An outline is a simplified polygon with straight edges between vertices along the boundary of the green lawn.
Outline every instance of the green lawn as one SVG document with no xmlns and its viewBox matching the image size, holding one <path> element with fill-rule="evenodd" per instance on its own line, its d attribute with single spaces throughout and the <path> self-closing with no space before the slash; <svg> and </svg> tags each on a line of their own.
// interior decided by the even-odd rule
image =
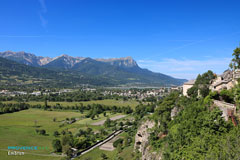
<svg viewBox="0 0 240 160">
<path fill-rule="evenodd" d="M 133 108 L 135 108 L 139 103 L 137 101 L 131 100 L 127 101 L 117 100 L 110 99 L 106 99 L 104 100 L 98 100 L 90 101 L 74 102 L 48 102 L 48 105 L 53 106 L 51 105 L 56 105 L 58 103 L 62 105 L 63 106 L 75 106 L 77 104 L 78 106 L 81 102 L 83 105 L 94 104 L 100 104 L 114 106 L 114 105 L 117 106 L 129 106 Z M 40 102 L 32 101 L 30 102 L 26 102 L 29 104 L 36 105 L 34 104 L 39 104 L 44 105 L 44 102 Z M 2 102 L 5 103 L 17 103 L 14 101 L 5 101 L 7 102 Z"/>
<path fill-rule="evenodd" d="M 0 120 L 1 118 L 0 125 L 0 149 L 6 149 L 10 146 L 32 146 L 47 147 L 50 149 L 39 150 L 30 152 L 43 153 L 52 153 L 52 144 L 51 146 L 52 140 L 56 138 L 53 135 L 53 131 L 60 130 L 59 125 L 63 123 L 59 122 L 67 118 L 75 117 L 79 117 L 83 115 L 75 112 L 63 112 L 51 111 L 47 111 L 36 109 L 30 109 L 22 111 L 18 112 L 0 115 Z M 37 121 L 38 129 L 45 129 L 48 135 L 46 136 L 38 135 L 35 130 L 37 127 L 35 127 L 35 120 Z M 53 117 L 57 117 L 57 122 L 53 122 Z"/>
</svg>

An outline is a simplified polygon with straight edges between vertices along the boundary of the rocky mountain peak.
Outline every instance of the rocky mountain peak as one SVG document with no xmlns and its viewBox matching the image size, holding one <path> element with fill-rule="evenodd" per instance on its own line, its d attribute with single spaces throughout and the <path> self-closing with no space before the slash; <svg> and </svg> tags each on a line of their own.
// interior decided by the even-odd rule
<svg viewBox="0 0 240 160">
<path fill-rule="evenodd" d="M 47 57 L 37 56 L 31 53 L 27 53 L 23 51 L 17 52 L 10 51 L 6 51 L 4 52 L 0 52 L 0 57 L 1 57 L 16 61 L 20 63 L 21 63 L 34 66 L 43 66 L 48 64 L 56 60 L 58 60 L 59 62 L 60 58 L 62 62 L 70 67 L 72 67 L 77 63 L 81 62 L 82 60 L 89 59 L 89 58 L 90 57 L 73 57 L 66 54 L 63 54 L 59 56 L 53 58 Z M 92 59 L 90 58 L 91 60 L 108 63 L 108 64 L 120 67 L 125 67 L 127 68 L 134 67 L 138 66 L 136 62 L 132 57 L 128 56 L 129 57 L 114 58 L 102 59 L 104 58 Z"/>
<path fill-rule="evenodd" d="M 136 67 L 138 66 L 136 62 L 132 57 L 128 56 L 128 57 L 115 58 L 103 59 L 95 59 L 95 60 L 103 62 L 106 62 L 112 65 L 122 67 L 128 67 L 126 68 L 132 67 Z"/>
</svg>

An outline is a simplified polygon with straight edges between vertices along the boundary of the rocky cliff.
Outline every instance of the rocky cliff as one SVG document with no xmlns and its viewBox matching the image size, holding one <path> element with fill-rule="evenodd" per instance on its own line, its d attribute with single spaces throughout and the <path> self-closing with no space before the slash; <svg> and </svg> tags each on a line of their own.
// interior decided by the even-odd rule
<svg viewBox="0 0 240 160">
<path fill-rule="evenodd" d="M 149 141 L 150 133 L 151 133 L 150 129 L 154 127 L 155 123 L 155 122 L 147 120 L 147 121 L 142 123 L 140 127 L 138 128 L 137 133 L 135 137 L 135 143 L 134 148 L 140 152 L 142 156 L 142 160 L 159 160 L 163 159 L 160 157 L 162 157 L 160 153 L 154 152 L 151 151 L 151 146 L 149 145 Z"/>
</svg>

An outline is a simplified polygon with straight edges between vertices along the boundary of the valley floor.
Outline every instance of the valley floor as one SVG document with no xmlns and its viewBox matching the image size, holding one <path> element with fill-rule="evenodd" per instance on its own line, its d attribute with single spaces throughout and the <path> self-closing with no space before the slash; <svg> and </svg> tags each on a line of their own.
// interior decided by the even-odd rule
<svg viewBox="0 0 240 160">
<path fill-rule="evenodd" d="M 21 111 L 12 113 L 8 113 L 0 115 L 0 153 L 0 159 L 9 160 L 15 159 L 20 160 L 28 160 L 32 159 L 37 160 L 37 159 L 50 160 L 61 159 L 61 156 L 53 153 L 52 141 L 57 138 L 53 135 L 54 131 L 58 131 L 60 133 L 64 130 L 70 131 L 75 135 L 79 129 L 86 129 L 90 127 L 94 132 L 99 132 L 100 129 L 103 128 L 103 123 L 107 118 L 101 114 L 94 119 L 84 117 L 86 113 L 81 114 L 80 112 L 70 111 L 47 111 L 39 109 L 29 109 Z M 25 155 L 19 156 L 11 156 L 7 155 L 9 150 L 8 149 L 9 146 L 35 146 L 39 147 L 38 150 L 31 150 L 21 151 L 25 152 Z M 114 114 L 107 112 L 107 116 L 113 119 L 118 119 L 127 118 L 129 117 L 118 113 Z M 106 151 L 99 151 L 99 148 L 97 148 L 82 157 L 93 156 L 97 156 L 101 157 L 99 154 Z M 64 124 L 67 118 L 75 118 L 78 120 L 74 123 L 70 124 Z M 46 130 L 46 135 L 40 135 L 36 133 L 36 129 L 42 129 Z M 108 156 L 115 154 L 116 150 L 111 153 L 106 152 Z M 56 121 L 53 121 L 53 118 L 56 118 Z"/>
</svg>

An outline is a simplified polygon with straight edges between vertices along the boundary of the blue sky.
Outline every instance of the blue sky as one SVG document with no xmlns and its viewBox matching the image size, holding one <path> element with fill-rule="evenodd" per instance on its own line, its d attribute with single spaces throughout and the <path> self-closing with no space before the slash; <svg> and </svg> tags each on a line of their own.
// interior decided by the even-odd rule
<svg viewBox="0 0 240 160">
<path fill-rule="evenodd" d="M 198 73 L 202 73 L 210 69 L 217 73 L 221 73 L 227 68 L 230 61 L 233 50 L 239 45 L 240 39 L 240 14 L 239 10 L 240 0 L 141 0 L 1 0 L 0 5 L 0 51 L 12 50 L 13 51 L 26 51 L 37 55 L 54 57 L 63 54 L 67 54 L 73 56 L 79 56 L 97 58 L 104 58 L 132 56 L 138 63 L 141 67 L 166 74 L 176 77 L 190 79 L 195 78 Z"/>
</svg>

